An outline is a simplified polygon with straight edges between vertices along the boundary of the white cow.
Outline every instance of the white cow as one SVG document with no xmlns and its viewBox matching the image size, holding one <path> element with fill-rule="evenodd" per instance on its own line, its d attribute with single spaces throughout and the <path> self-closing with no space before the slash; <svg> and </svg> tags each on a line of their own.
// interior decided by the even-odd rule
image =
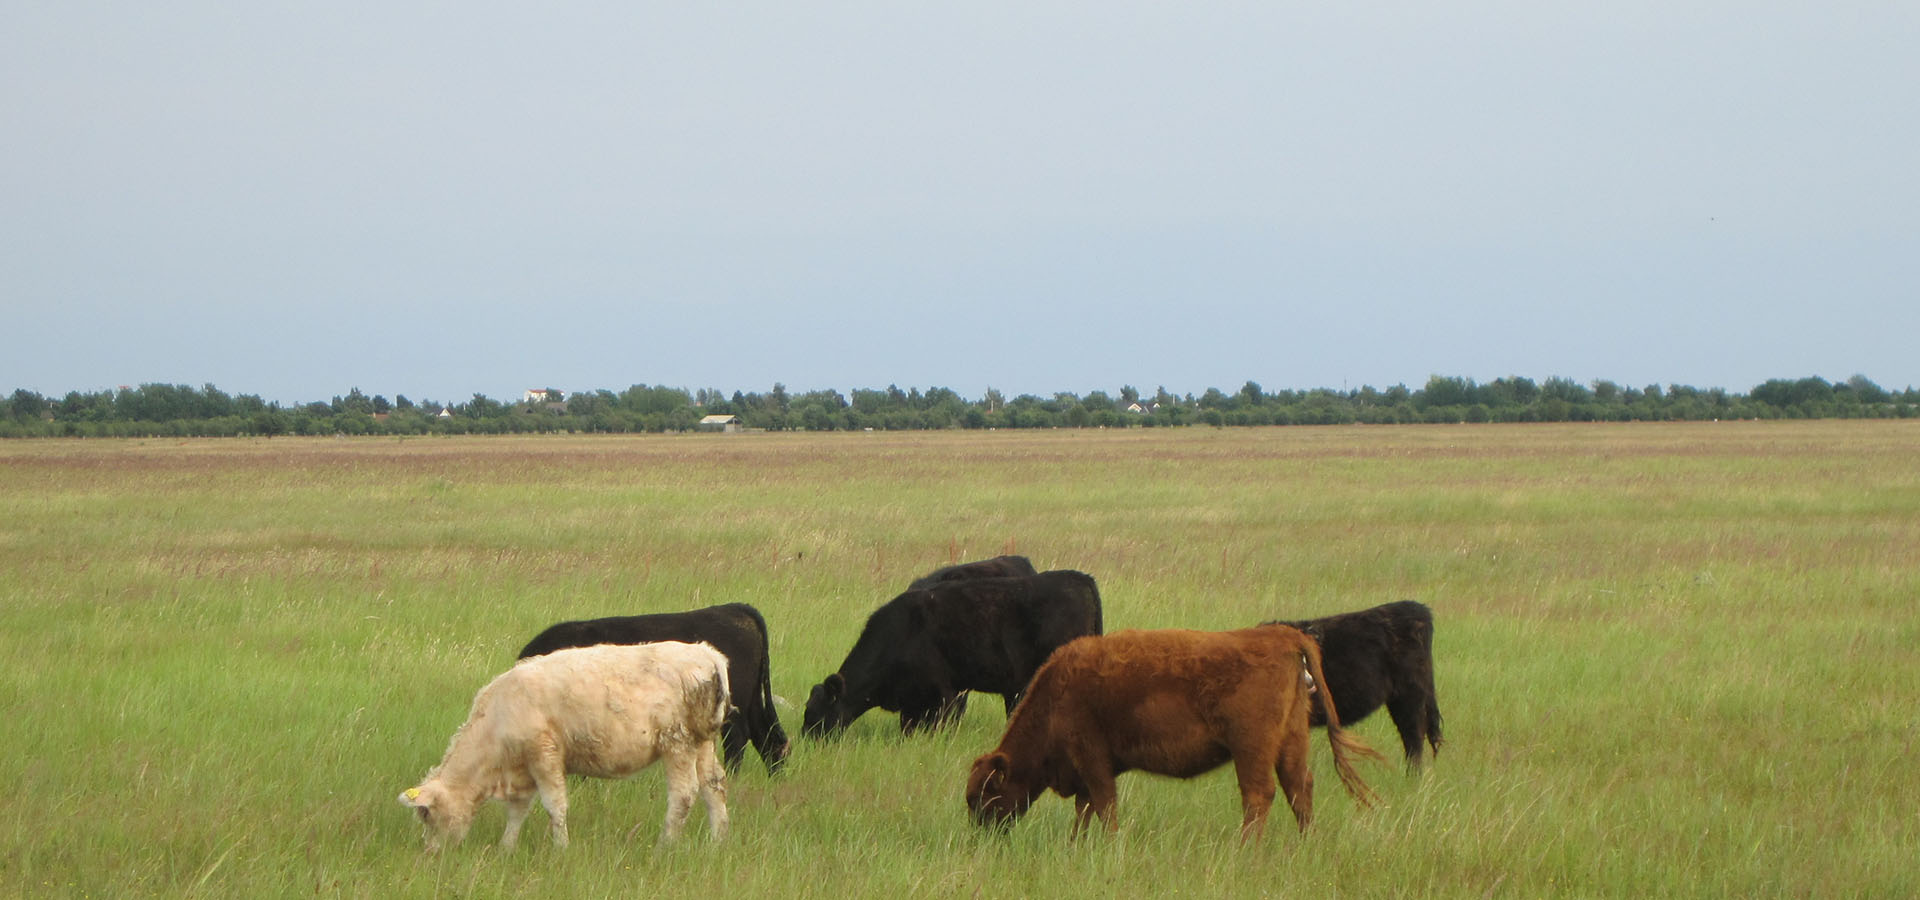
<svg viewBox="0 0 1920 900">
<path fill-rule="evenodd" d="M 523 660 L 477 692 L 467 722 L 456 732 L 441 763 L 398 798 L 422 818 L 430 853 L 463 840 L 477 808 L 489 798 L 501 798 L 509 811 L 501 846 L 513 848 L 536 791 L 550 816 L 552 840 L 559 847 L 567 844 L 565 775 L 623 778 L 665 758 L 669 797 L 661 841 L 674 840 L 686 822 L 696 791 L 703 796 L 713 838 L 724 838 L 728 825 L 724 776 L 715 747 L 730 697 L 726 658 L 706 643 L 659 642 L 634 645 L 605 645 L 568 649 Z"/>
</svg>

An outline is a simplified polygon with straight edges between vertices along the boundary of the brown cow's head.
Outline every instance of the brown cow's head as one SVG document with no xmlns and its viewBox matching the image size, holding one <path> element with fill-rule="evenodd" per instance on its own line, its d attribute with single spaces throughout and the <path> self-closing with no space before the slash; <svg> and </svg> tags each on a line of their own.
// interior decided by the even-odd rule
<svg viewBox="0 0 1920 900">
<path fill-rule="evenodd" d="M 1027 811 L 1033 798 L 1028 790 L 1010 783 L 1010 759 L 1004 752 L 994 751 L 980 757 L 973 763 L 966 790 L 966 800 L 970 815 L 976 825 L 1002 829 L 1009 828 L 1013 822 Z"/>
</svg>

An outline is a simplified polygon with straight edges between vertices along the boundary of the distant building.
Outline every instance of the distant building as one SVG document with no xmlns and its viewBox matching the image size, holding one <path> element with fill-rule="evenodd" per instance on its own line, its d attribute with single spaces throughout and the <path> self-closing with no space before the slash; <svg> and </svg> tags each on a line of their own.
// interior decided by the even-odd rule
<svg viewBox="0 0 1920 900">
<path fill-rule="evenodd" d="M 531 404 L 538 403 L 559 402 L 564 400 L 564 392 L 545 389 L 528 389 L 523 392 L 523 402 Z"/>
<path fill-rule="evenodd" d="M 739 432 L 743 426 L 739 417 L 734 415 L 709 415 L 702 418 L 698 426 L 699 430 L 706 431 Z"/>
</svg>

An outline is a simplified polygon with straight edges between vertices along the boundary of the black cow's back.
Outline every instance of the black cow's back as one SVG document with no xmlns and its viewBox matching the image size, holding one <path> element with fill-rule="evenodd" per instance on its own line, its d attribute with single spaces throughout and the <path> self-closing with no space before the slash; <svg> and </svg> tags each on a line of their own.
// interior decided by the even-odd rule
<svg viewBox="0 0 1920 900">
<path fill-rule="evenodd" d="M 728 659 L 733 710 L 728 716 L 722 735 L 729 767 L 737 766 L 749 741 L 757 748 L 771 771 L 778 769 L 786 754 L 789 741 L 780 725 L 771 694 L 768 631 L 763 617 L 751 604 L 731 603 L 691 611 L 602 618 L 561 622 L 547 628 L 521 648 L 519 658 L 542 655 L 561 649 L 599 644 L 632 644 L 662 641 L 707 642 Z"/>
<path fill-rule="evenodd" d="M 1095 579 L 1081 572 L 1059 570 L 1018 577 L 980 578 L 939 583 L 903 593 L 874 611 L 838 672 L 847 688 L 841 725 L 873 706 L 903 713 L 903 727 L 930 720 L 960 692 L 973 691 L 1001 694 L 1010 710 L 1034 672 L 1056 648 L 1079 636 L 1102 633 L 1103 618 Z"/>
<path fill-rule="evenodd" d="M 1016 555 L 1001 555 L 993 558 L 943 567 L 910 583 L 909 590 L 925 589 L 941 583 L 982 578 L 1030 576 L 1038 573 L 1027 557 Z"/>
</svg>

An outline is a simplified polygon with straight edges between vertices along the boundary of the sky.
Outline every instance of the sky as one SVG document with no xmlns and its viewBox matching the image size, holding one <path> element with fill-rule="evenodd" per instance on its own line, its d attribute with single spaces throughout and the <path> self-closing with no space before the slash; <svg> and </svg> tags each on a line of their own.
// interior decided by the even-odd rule
<svg viewBox="0 0 1920 900">
<path fill-rule="evenodd" d="M 1420 387 L 1433 375 L 1750 389 L 1769 378 L 1865 376 L 1893 390 L 1920 379 L 1920 5 L 1895 2 L 1329 2 L 609 3 L 402 2 L 167 3 L 7 0 L 0 15 L 0 386 L 55 395 L 150 383 L 205 385 L 291 404 L 362 392 L 439 401 L 653 385 L 740 391 L 947 387 L 965 396 L 1171 390 Z"/>
</svg>

